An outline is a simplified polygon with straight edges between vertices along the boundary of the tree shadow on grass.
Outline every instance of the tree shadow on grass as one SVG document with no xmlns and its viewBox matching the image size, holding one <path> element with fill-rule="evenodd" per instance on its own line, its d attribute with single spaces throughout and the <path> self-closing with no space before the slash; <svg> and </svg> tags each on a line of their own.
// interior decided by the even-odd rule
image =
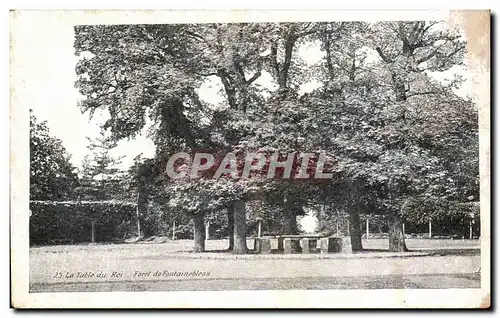
<svg viewBox="0 0 500 318">
<path fill-rule="evenodd" d="M 475 249 L 439 249 L 425 250 L 425 252 L 429 252 L 433 255 L 444 256 L 478 256 L 481 254 L 479 248 Z"/>
<path fill-rule="evenodd" d="M 431 255 L 440 256 L 476 256 L 480 255 L 480 249 L 478 248 L 476 249 L 420 249 L 409 249 L 408 252 L 423 252 L 427 253 Z M 358 251 L 353 253 L 382 253 L 386 252 L 389 253 L 389 249 L 363 249 L 362 251 Z"/>
<path fill-rule="evenodd" d="M 222 254 L 233 255 L 233 254 L 232 250 L 226 249 L 219 249 L 215 250 L 206 250 L 202 252 L 197 252 L 200 254 Z M 182 250 L 178 250 L 174 252 L 176 253 L 194 253 L 192 249 L 186 249 Z M 249 249 L 246 255 L 251 254 L 260 254 L 258 253 L 257 253 L 253 250 Z"/>
<path fill-rule="evenodd" d="M 353 253 L 374 253 L 385 252 L 389 252 L 389 250 L 387 249 L 370 249 L 364 248 L 360 251 L 356 251 Z"/>
<path fill-rule="evenodd" d="M 480 256 L 480 249 L 416 249 L 410 249 L 406 252 L 400 252 L 403 253 L 421 253 L 423 252 L 430 256 Z M 396 252 L 391 252 L 387 249 L 364 249 L 360 251 L 355 251 L 351 253 L 356 254 L 384 253 L 398 253 Z M 234 255 L 232 251 L 227 249 L 218 249 L 216 250 L 207 250 L 203 252 L 199 252 L 199 254 L 219 254 Z M 195 253 L 190 249 L 176 250 L 174 253 Z M 250 248 L 245 255 L 261 255 L 261 253 L 258 253 Z M 272 254 L 286 254 L 282 251 L 277 251 L 273 250 Z M 308 254 L 320 254 L 320 251 L 312 251 Z M 292 253 L 295 254 L 301 254 L 299 253 Z"/>
</svg>

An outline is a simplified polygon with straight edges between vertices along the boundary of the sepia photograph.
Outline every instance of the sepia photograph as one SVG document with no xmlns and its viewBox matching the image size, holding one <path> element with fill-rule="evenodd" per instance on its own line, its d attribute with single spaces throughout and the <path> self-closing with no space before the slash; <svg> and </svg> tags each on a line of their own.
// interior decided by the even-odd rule
<svg viewBox="0 0 500 318">
<path fill-rule="evenodd" d="M 338 307 L 454 307 L 489 308 L 490 284 L 490 182 L 489 178 L 490 128 L 490 11 L 468 11 L 343 14 L 324 11 L 319 15 L 291 11 L 289 17 L 270 12 L 194 14 L 172 11 L 151 19 L 153 12 L 11 11 L 11 253 L 13 306 L 18 308 L 189 307 Z M 152 293 L 157 294 L 140 304 L 138 298 Z M 44 28 L 44 34 L 37 36 L 36 28 Z"/>
</svg>

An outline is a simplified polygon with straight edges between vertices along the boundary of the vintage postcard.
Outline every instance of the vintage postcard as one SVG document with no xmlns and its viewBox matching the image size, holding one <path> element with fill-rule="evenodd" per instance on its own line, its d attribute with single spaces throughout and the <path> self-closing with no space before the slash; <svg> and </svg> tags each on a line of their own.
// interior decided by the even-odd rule
<svg viewBox="0 0 500 318">
<path fill-rule="evenodd" d="M 21 11 L 11 12 L 11 105 L 11 303 L 14 308 L 490 308 L 490 11 Z"/>
</svg>

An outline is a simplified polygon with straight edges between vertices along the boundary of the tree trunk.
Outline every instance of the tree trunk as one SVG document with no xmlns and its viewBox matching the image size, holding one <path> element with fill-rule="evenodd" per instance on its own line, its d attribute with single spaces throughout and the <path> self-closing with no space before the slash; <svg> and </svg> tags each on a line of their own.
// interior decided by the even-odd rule
<svg viewBox="0 0 500 318">
<path fill-rule="evenodd" d="M 352 251 L 362 251 L 362 234 L 361 223 L 359 214 L 360 206 L 360 200 L 361 202 L 359 184 L 355 182 L 349 182 L 349 194 L 351 206 L 349 213 L 348 224 L 348 234 L 351 241 Z"/>
<path fill-rule="evenodd" d="M 95 243 L 95 222 L 96 221 L 92 220 L 91 225 L 91 242 L 94 243 Z"/>
<path fill-rule="evenodd" d="M 284 205 L 286 210 L 284 212 L 284 234 L 290 235 L 294 235 L 298 234 L 297 213 L 295 202 L 290 194 L 286 194 L 284 198 Z"/>
<path fill-rule="evenodd" d="M 148 233 L 144 233 L 145 229 L 141 229 L 141 217 L 146 214 L 147 209 L 148 199 L 144 191 L 144 187 L 139 187 L 137 188 L 136 209 L 136 223 L 137 235 L 139 238 L 142 237 Z"/>
<path fill-rule="evenodd" d="M 233 254 L 246 254 L 248 250 L 247 251 L 246 238 L 246 220 L 245 201 L 239 200 L 233 203 L 234 229 L 234 241 Z"/>
<path fill-rule="evenodd" d="M 141 237 L 141 214 L 140 207 L 141 205 L 139 201 L 140 193 L 137 193 L 137 206 L 135 209 L 136 218 L 135 218 L 137 229 L 137 237 Z"/>
<path fill-rule="evenodd" d="M 204 218 L 202 213 L 198 213 L 193 216 L 194 225 L 194 247 L 193 251 L 196 252 L 204 252 L 205 250 L 205 229 Z"/>
<path fill-rule="evenodd" d="M 172 227 L 172 241 L 176 240 L 175 239 L 176 225 L 175 220 L 174 219 Z"/>
<path fill-rule="evenodd" d="M 469 221 L 469 239 L 471 239 L 472 241 L 473 235 L 473 230 L 472 221 Z"/>
<path fill-rule="evenodd" d="M 427 238 L 432 239 L 432 220 L 429 220 L 428 225 L 428 229 L 429 233 L 428 231 L 429 235 L 428 235 L 429 237 Z"/>
<path fill-rule="evenodd" d="M 294 208 L 290 206 L 288 206 L 288 211 L 285 211 L 285 234 L 289 235 L 293 235 L 298 234 L 298 228 L 297 221 L 296 212 Z"/>
<path fill-rule="evenodd" d="M 396 99 L 396 101 L 406 101 L 407 99 L 407 93 L 405 85 L 405 80 L 402 76 L 398 76 L 394 72 L 391 77 L 392 77 Z"/>
<path fill-rule="evenodd" d="M 370 228 L 369 221 L 369 217 L 367 217 L 366 222 L 366 239 L 368 240 L 370 236 Z"/>
<path fill-rule="evenodd" d="M 406 246 L 402 228 L 403 224 L 401 218 L 396 214 L 392 213 L 388 215 L 388 225 L 389 247 L 389 251 L 394 252 L 404 252 L 408 251 Z"/>
<path fill-rule="evenodd" d="M 228 224 L 228 230 L 229 246 L 228 250 L 231 251 L 233 250 L 234 246 L 234 209 L 232 205 L 231 206 L 227 208 Z"/>
<path fill-rule="evenodd" d="M 362 235 L 361 224 L 359 215 L 358 211 L 351 211 L 349 214 L 349 231 L 351 242 L 352 250 L 355 251 L 361 251 L 362 249 L 362 240 L 361 242 Z"/>
<path fill-rule="evenodd" d="M 205 239 L 207 240 L 211 239 L 209 238 L 210 228 L 210 221 L 207 221 L 205 225 Z"/>
</svg>

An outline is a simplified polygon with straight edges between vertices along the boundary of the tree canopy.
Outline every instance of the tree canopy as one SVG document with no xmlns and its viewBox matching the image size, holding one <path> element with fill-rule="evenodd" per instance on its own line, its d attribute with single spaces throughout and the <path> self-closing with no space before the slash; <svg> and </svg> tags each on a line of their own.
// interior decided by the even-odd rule
<svg viewBox="0 0 500 318">
<path fill-rule="evenodd" d="M 462 80 L 457 76 L 447 83 L 437 81 L 431 73 L 448 71 L 463 64 L 465 46 L 459 30 L 452 29 L 439 22 L 413 21 L 409 22 L 261 23 L 218 24 L 75 26 L 75 52 L 80 58 L 76 68 L 78 78 L 76 86 L 84 97 L 79 107 L 91 115 L 98 109 L 106 109 L 110 115 L 104 126 L 115 140 L 132 137 L 141 132 L 150 121 L 150 134 L 156 145 L 156 158 L 137 162 L 131 172 L 136 174 L 136 191 L 152 194 L 148 198 L 163 197 L 164 205 L 179 214 L 195 217 L 195 224 L 201 224 L 197 218 L 226 209 L 240 221 L 245 218 L 245 202 L 249 202 L 256 188 L 263 206 L 281 212 L 281 217 L 293 219 L 307 207 L 316 207 L 329 202 L 334 208 L 323 209 L 323 214 L 342 210 L 348 214 L 353 228 L 352 235 L 360 237 L 359 212 L 387 215 L 390 225 L 391 249 L 405 250 L 401 217 L 408 217 L 408 209 L 417 198 L 443 204 L 472 201 L 478 198 L 478 140 L 477 111 L 472 103 L 455 93 Z M 306 152 L 323 152 L 329 158 L 334 178 L 328 182 L 301 183 L 255 178 L 248 180 L 221 179 L 169 180 L 165 174 L 165 164 L 169 156 L 180 151 L 190 152 L 208 150 L 215 154 L 231 152 L 238 154 L 257 151 Z M 220 84 L 223 101 L 220 105 L 212 105 L 200 98 L 200 88 L 208 82 Z M 318 63 L 309 66 L 300 50 L 305 46 L 316 47 L 321 57 Z M 316 82 L 319 87 L 307 93 L 301 92 L 300 85 Z M 259 83 L 265 73 L 271 80 L 266 86 Z M 235 238 L 245 231 L 235 224 Z M 244 243 L 241 238 L 238 252 L 245 252 Z"/>
<path fill-rule="evenodd" d="M 73 198 L 74 190 L 78 185 L 78 178 L 76 172 L 76 168 L 70 163 L 70 155 L 64 147 L 61 140 L 51 136 L 46 121 L 39 122 L 32 111 L 30 109 L 30 200 L 60 200 Z"/>
</svg>

